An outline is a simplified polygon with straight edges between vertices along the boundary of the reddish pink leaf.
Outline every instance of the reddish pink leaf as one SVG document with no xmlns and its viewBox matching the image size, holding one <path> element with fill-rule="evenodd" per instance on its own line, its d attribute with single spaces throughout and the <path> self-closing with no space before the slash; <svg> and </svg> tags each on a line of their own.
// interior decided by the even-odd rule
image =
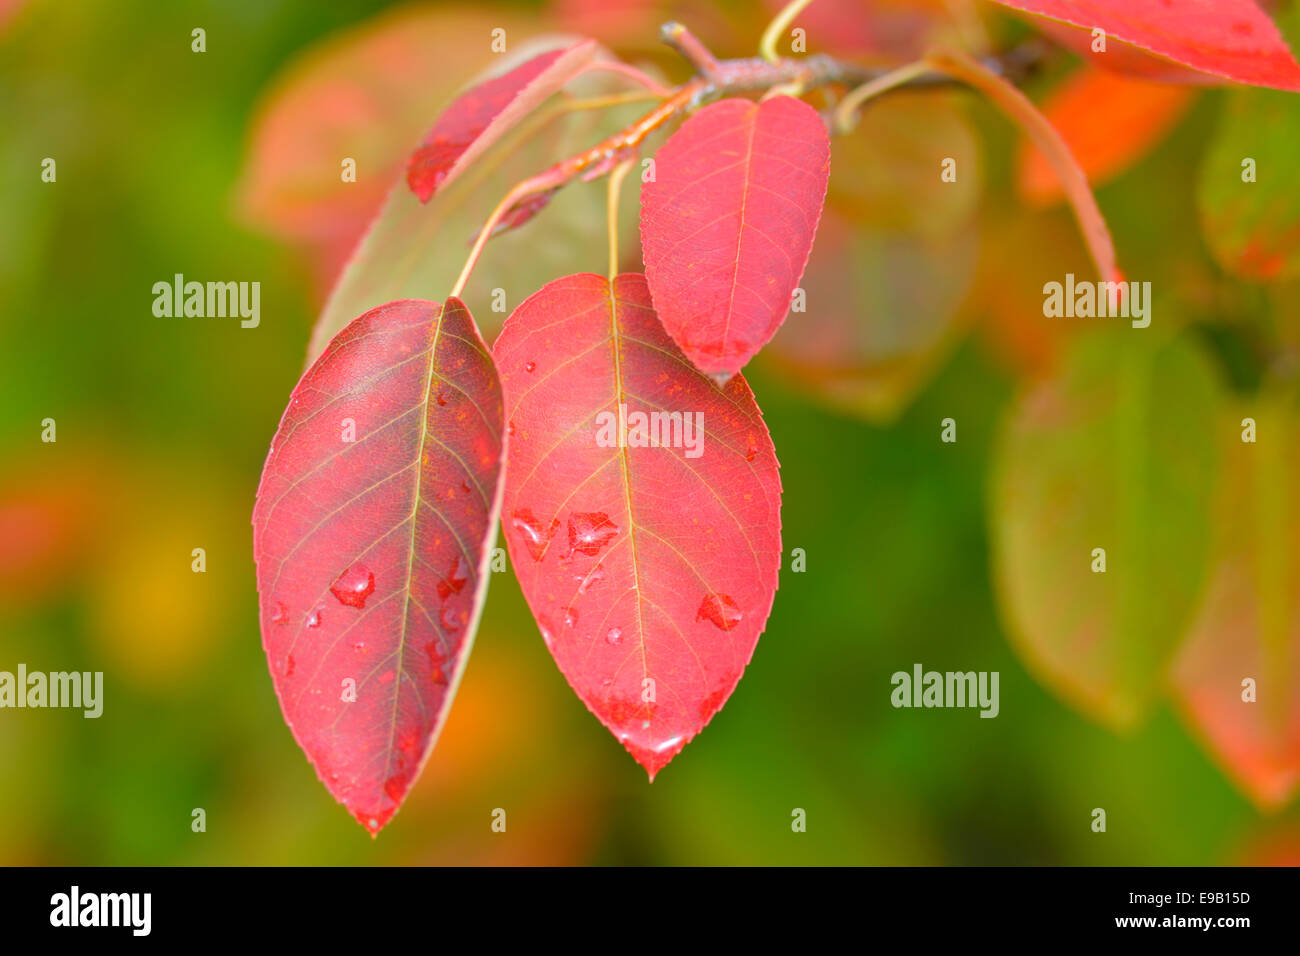
<svg viewBox="0 0 1300 956">
<path fill-rule="evenodd" d="M 1300 91 L 1300 67 L 1274 23 L 1250 0 L 1217 0 L 1213 4 L 1200 0 L 997 0 L 1005 5 L 1089 30 L 1102 29 L 1108 36 L 1108 51 L 1090 56 L 1096 66 L 1111 66 L 1109 42 L 1114 38 L 1166 59 L 1212 75 L 1247 84 Z M 1089 33 L 1079 36 L 1090 41 Z"/>
<path fill-rule="evenodd" d="M 555 93 L 598 54 L 599 46 L 593 39 L 565 48 L 544 52 L 502 75 L 485 81 L 464 93 L 446 109 L 422 144 L 409 159 L 406 182 L 423 202 L 428 202 L 439 188 L 457 176 L 505 132 L 548 97 Z"/>
<path fill-rule="evenodd" d="M 741 375 L 721 387 L 692 367 L 668 337 L 653 310 L 644 276 L 626 273 L 612 281 L 588 273 L 556 280 L 522 303 L 509 318 L 494 348 L 505 392 L 511 451 L 503 511 L 507 542 L 521 587 L 556 662 L 577 695 L 653 777 L 723 707 L 749 661 L 773 603 L 780 557 L 780 485 L 774 449 L 752 394 Z M 679 413 L 684 423 L 702 415 L 703 432 L 677 432 L 678 446 L 697 436 L 691 447 L 629 447 L 642 436 L 638 414 Z M 623 448 L 618 445 L 620 406 L 629 425 Z"/>
<path fill-rule="evenodd" d="M 277 432 L 263 472 L 253 519 L 263 643 L 285 720 L 328 790 L 374 835 L 396 812 L 430 754 L 467 658 L 486 588 L 486 564 L 499 506 L 503 419 L 499 381 L 487 351 L 463 303 L 451 298 L 444 307 L 423 300 L 397 300 L 363 314 L 339 334 L 299 381 Z M 356 700 L 347 701 L 350 679 Z"/>
<path fill-rule="evenodd" d="M 829 171 L 829 140 L 824 122 L 812 107 L 789 96 L 778 96 L 758 104 L 742 99 L 726 99 L 698 111 L 664 144 L 655 157 L 655 179 L 643 185 L 641 231 L 647 280 L 663 326 L 696 366 L 707 373 L 722 376 L 734 374 L 773 336 L 789 310 L 791 297 L 806 266 L 826 194 Z"/>
</svg>

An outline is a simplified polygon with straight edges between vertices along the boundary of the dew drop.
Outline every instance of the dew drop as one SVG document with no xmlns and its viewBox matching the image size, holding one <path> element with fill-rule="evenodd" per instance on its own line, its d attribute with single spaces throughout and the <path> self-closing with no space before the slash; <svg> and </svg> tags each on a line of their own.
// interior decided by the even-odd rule
<svg viewBox="0 0 1300 956">
<path fill-rule="evenodd" d="M 610 628 L 607 633 L 605 638 L 607 642 L 612 645 L 617 645 L 621 644 L 623 637 L 621 628 L 616 626 Z"/>
<path fill-rule="evenodd" d="M 746 461 L 753 461 L 757 453 L 757 440 L 752 432 L 747 435 L 746 444 L 746 450 L 745 457 Z"/>
<path fill-rule="evenodd" d="M 322 617 L 322 612 L 320 608 L 313 610 L 306 620 L 306 627 L 311 628 L 315 628 L 320 626 Z"/>
<path fill-rule="evenodd" d="M 536 368 L 536 363 L 534 362 L 530 361 L 524 364 L 524 368 L 525 372 L 529 373 L 533 372 Z"/>
<path fill-rule="evenodd" d="M 468 580 L 468 573 L 462 569 L 462 558 L 458 555 L 453 558 L 451 566 L 444 578 L 438 582 L 436 589 L 440 600 L 445 602 L 451 595 L 460 594 Z"/>
<path fill-rule="evenodd" d="M 515 426 L 512 420 L 507 425 L 507 435 L 515 435 Z"/>
<path fill-rule="evenodd" d="M 331 586 L 330 591 L 340 603 L 351 607 L 360 608 L 364 607 L 367 599 L 375 590 L 375 581 L 373 573 L 363 565 L 358 564 L 346 569 Z"/>
<path fill-rule="evenodd" d="M 597 555 L 618 533 L 618 528 L 604 512 L 579 513 L 575 512 L 570 517 L 568 523 L 568 532 L 570 553 L 576 552 L 591 556 Z"/>
<path fill-rule="evenodd" d="M 285 606 L 282 602 L 276 601 L 271 610 L 270 619 L 272 623 L 282 625 L 286 623 L 288 618 L 288 612 Z"/>
<path fill-rule="evenodd" d="M 602 565 L 598 563 L 585 575 L 576 575 L 575 577 L 579 582 L 579 593 L 585 593 L 589 588 L 603 580 L 606 576 Z"/>
<path fill-rule="evenodd" d="M 571 628 L 576 625 L 578 618 L 578 613 L 575 608 L 567 607 L 564 610 L 564 618 L 565 626 Z"/>
<path fill-rule="evenodd" d="M 364 641 L 356 641 L 353 645 L 354 649 L 358 651 L 364 651 L 366 645 Z"/>
<path fill-rule="evenodd" d="M 723 594 L 710 594 L 704 598 L 697 613 L 696 622 L 708 620 L 720 629 L 729 631 L 739 623 L 743 616 L 736 603 L 730 596 Z"/>
<path fill-rule="evenodd" d="M 542 560 L 548 545 L 559 526 L 559 518 L 553 518 L 549 527 L 544 530 L 540 521 L 535 517 L 530 509 L 518 509 L 512 513 L 512 526 L 520 533 L 529 552 L 535 561 Z"/>
</svg>

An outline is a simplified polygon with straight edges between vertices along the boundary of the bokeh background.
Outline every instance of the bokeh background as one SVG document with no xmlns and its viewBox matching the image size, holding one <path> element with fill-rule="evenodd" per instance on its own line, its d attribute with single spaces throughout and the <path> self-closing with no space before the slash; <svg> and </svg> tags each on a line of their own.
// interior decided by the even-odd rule
<svg viewBox="0 0 1300 956">
<path fill-rule="evenodd" d="M 1300 813 L 1294 801 L 1265 811 L 1238 787 L 1166 702 L 1126 734 L 1096 725 L 1035 680 L 1008 640 L 990 565 L 989 479 L 997 429 L 1015 393 L 1055 348 L 1040 311 L 1043 278 L 1090 271 L 1068 210 L 1030 196 L 1015 128 L 967 94 L 918 104 L 902 93 L 865 119 L 875 130 L 834 154 L 833 209 L 812 256 L 830 279 L 765 358 L 748 371 L 783 463 L 785 545 L 806 550 L 806 573 L 783 571 L 774 611 L 751 666 L 727 706 L 653 784 L 566 687 L 510 575 L 495 575 L 473 656 L 439 745 L 405 807 L 375 842 L 322 789 L 281 719 L 260 646 L 249 519 L 260 469 L 334 271 L 439 104 L 490 61 L 484 25 L 500 22 L 515 36 L 566 29 L 595 34 L 636 60 L 654 56 L 656 23 L 678 16 L 727 56 L 750 54 L 772 9 L 759 2 L 386 5 L 358 0 L 233 0 L 169 3 L 110 0 L 10 0 L 0 13 L 0 670 L 103 670 L 106 705 L 98 721 L 68 710 L 0 710 L 0 864 L 1198 864 L 1282 861 L 1300 855 Z M 1295 292 L 1228 279 L 1197 237 L 1195 173 L 1227 94 L 1208 90 L 1173 102 L 1164 131 L 1098 190 L 1128 273 L 1178 288 L 1177 305 L 1232 389 L 1249 390 L 1258 380 L 1251 321 L 1276 322 Z M 369 55 L 368 78 L 331 66 L 337 89 L 316 102 L 346 145 L 266 132 L 275 97 L 316 55 L 379 29 L 404 36 L 423 56 Z M 1001 716 L 982 721 L 973 710 L 893 710 L 889 675 L 919 662 L 932 669 L 1001 672 Z M 152 313 L 152 285 L 179 272 L 197 280 L 261 281 L 261 327 L 245 331 L 235 319 L 158 319 Z M 908 5 L 823 2 L 866 31 L 823 30 L 867 56 L 904 58 L 918 31 Z M 914 168 L 928 136 L 941 135 L 973 158 L 960 190 L 941 195 Z M 1028 28 L 980 3 L 954 27 L 1014 43 Z M 1079 64 L 1057 52 L 1028 86 L 1039 101 Z M 419 101 L 372 93 L 385 68 L 419 89 Z M 363 156 L 355 196 L 336 182 L 339 155 Z M 959 416 L 959 442 L 940 444 L 938 422 Z M 293 178 L 314 161 L 335 172 L 314 183 Z M 42 158 L 57 158 L 57 183 L 40 181 Z M 490 832 L 495 807 L 508 810 L 507 834 Z M 1092 808 L 1107 809 L 1107 833 L 1091 832 Z M 57 420 L 57 443 L 40 442 L 42 419 Z M 207 549 L 207 573 L 190 571 L 194 547 Z M 807 833 L 791 832 L 792 809 L 807 810 Z M 191 52 L 193 28 L 206 29 L 207 52 Z M 207 832 L 191 832 L 193 809 L 204 808 Z M 546 235 L 547 212 L 519 234 Z"/>
</svg>

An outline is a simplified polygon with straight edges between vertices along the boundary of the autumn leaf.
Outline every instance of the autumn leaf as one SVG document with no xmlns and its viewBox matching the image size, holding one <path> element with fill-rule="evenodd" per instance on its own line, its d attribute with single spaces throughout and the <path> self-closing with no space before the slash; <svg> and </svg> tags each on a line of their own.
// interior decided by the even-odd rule
<svg viewBox="0 0 1300 956">
<path fill-rule="evenodd" d="M 407 184 L 423 203 L 427 203 L 438 189 L 454 180 L 502 135 L 575 76 L 600 50 L 596 41 L 585 40 L 570 47 L 544 51 L 501 75 L 485 80 L 459 96 L 441 115 L 433 128 L 407 163 Z"/>
<path fill-rule="evenodd" d="M 807 311 L 783 326 L 760 359 L 833 407 L 875 422 L 894 420 L 966 330 L 959 312 L 975 271 L 978 243 L 975 227 L 967 223 L 946 236 L 892 232 L 859 224 L 830 208 L 824 213 L 817 249 L 801 285 L 806 294 Z"/>
<path fill-rule="evenodd" d="M 1294 95 L 1260 90 L 1230 91 L 1218 129 L 1200 169 L 1196 199 L 1203 235 L 1218 264 L 1233 275 L 1256 281 L 1300 278 L 1300 193 L 1295 183 L 1296 158 L 1300 150 L 1300 103 Z"/>
<path fill-rule="evenodd" d="M 599 97 L 626 86 L 626 81 L 606 75 L 584 75 L 480 154 L 464 174 L 444 182 L 426 206 L 399 180 L 341 274 L 315 326 L 308 351 L 309 359 L 319 355 L 331 338 L 355 316 L 386 301 L 404 298 L 435 298 L 452 288 L 469 252 L 469 245 L 497 202 L 515 183 L 548 167 L 555 159 L 585 149 L 644 110 L 641 105 L 624 106 L 599 112 L 569 109 L 568 94 L 577 99 Z M 465 299 L 487 335 L 495 331 L 508 310 L 549 279 L 585 262 L 598 267 L 607 259 L 606 237 L 591 225 L 603 221 L 605 202 L 599 190 L 575 188 L 560 191 L 547 205 L 544 242 L 526 230 L 506 233 L 491 241 L 479 261 Z M 540 44 L 520 44 L 513 55 L 525 62 L 554 40 Z M 626 220 L 625 236 L 635 237 L 635 223 Z M 635 194 L 629 189 L 625 203 L 634 209 Z"/>
<path fill-rule="evenodd" d="M 777 96 L 757 104 L 741 99 L 724 99 L 697 112 L 655 153 L 655 175 L 642 190 L 641 234 L 647 281 L 662 324 L 691 361 L 704 372 L 722 377 L 736 373 L 773 336 L 789 310 L 792 294 L 807 264 L 826 193 L 829 170 L 829 140 L 825 124 L 812 106 L 787 96 Z"/>
<path fill-rule="evenodd" d="M 504 387 L 511 449 L 502 517 L 510 554 L 525 596 L 557 665 L 579 697 L 653 777 L 704 727 L 730 696 L 751 657 L 772 606 L 780 557 L 780 485 L 773 446 L 747 383 L 738 375 L 722 387 L 695 369 L 671 341 L 653 311 L 645 277 L 627 273 L 612 280 L 584 273 L 551 282 L 514 310 L 494 348 Z M 639 445 L 641 415 L 665 422 L 658 447 Z"/>
<path fill-rule="evenodd" d="M 1097 187 L 1122 173 L 1161 143 L 1182 117 L 1196 95 L 1186 87 L 1135 80 L 1102 70 L 1084 67 L 1051 92 L 1040 108 L 1050 123 L 1055 126 L 1092 186 Z M 1021 197 L 1037 205 L 1047 205 L 1065 196 L 1053 167 L 1027 138 L 1021 141 L 1017 162 L 1017 185 Z"/>
<path fill-rule="evenodd" d="M 352 243 L 378 209 L 411 150 L 441 106 L 462 86 L 464 79 L 492 59 L 487 43 L 447 43 L 447 37 L 471 35 L 486 38 L 496 26 L 524 35 L 536 29 L 536 21 L 500 11 L 408 7 L 386 13 L 362 25 L 334 34 L 297 55 L 276 77 L 259 99 L 236 194 L 240 211 L 247 221 L 280 237 L 300 241 Z M 355 181 L 343 180 L 343 159 L 355 161 Z"/>
<path fill-rule="evenodd" d="M 389 303 L 362 315 L 337 336 L 296 386 L 272 445 L 260 483 L 253 520 L 263 644 L 285 720 L 329 791 L 373 835 L 395 814 L 433 748 L 467 658 L 486 591 L 487 565 L 499 507 L 503 448 L 501 390 L 491 359 L 464 305 L 452 298 L 443 306 L 413 299 Z"/>
<path fill-rule="evenodd" d="M 1069 702 L 1092 717 L 1115 727 L 1134 726 L 1163 685 L 1165 664 L 1189 626 L 1206 575 L 1210 552 L 1210 509 L 1218 467 L 1212 428 L 1219 410 L 1219 393 L 1212 371 L 1200 353 L 1183 341 L 1157 346 L 1128 329 L 1076 337 L 1059 372 L 1028 391 L 1012 408 L 994 454 L 991 508 L 995 586 L 1010 639 L 1031 670 Z"/>
<path fill-rule="evenodd" d="M 965 331 L 958 313 L 974 274 L 979 241 L 973 221 L 983 176 L 977 139 L 951 94 L 905 93 L 873 102 L 851 134 L 836 138 L 825 211 L 818 229 L 817 249 L 797 290 L 790 322 L 784 323 L 760 359 L 833 407 L 876 421 L 892 419 L 899 413 Z"/>
<path fill-rule="evenodd" d="M 1300 90 L 1300 68 L 1274 22 L 1251 0 L 1215 0 L 1214 4 L 1194 0 L 996 0 L 1004 5 L 1046 18 L 1035 22 L 1076 50 L 1087 51 L 1093 64 L 1104 68 L 1118 65 L 1140 70 L 1153 79 L 1178 78 L 1178 71 L 1169 72 L 1167 60 L 1210 75 L 1199 79 L 1212 81 L 1217 77 L 1241 83 L 1287 90 Z M 1117 65 L 1115 53 L 1125 50 L 1124 44 L 1155 56 L 1149 68 L 1128 56 Z M 1093 30 L 1105 31 L 1108 45 L 1105 52 L 1092 52 Z M 1123 41 L 1114 52 L 1110 47 L 1115 40 Z M 1063 23 L 1079 29 L 1058 28 Z"/>
<path fill-rule="evenodd" d="M 1268 389 L 1222 426 L 1226 479 L 1218 502 L 1216 560 L 1206 601 L 1172 669 L 1173 689 L 1184 715 L 1234 781 L 1262 807 L 1275 810 L 1287 802 L 1300 784 L 1300 418 L 1293 399 Z M 1253 431 L 1253 442 L 1242 441 L 1247 427 Z M 1247 680 L 1253 688 L 1247 701 Z"/>
</svg>

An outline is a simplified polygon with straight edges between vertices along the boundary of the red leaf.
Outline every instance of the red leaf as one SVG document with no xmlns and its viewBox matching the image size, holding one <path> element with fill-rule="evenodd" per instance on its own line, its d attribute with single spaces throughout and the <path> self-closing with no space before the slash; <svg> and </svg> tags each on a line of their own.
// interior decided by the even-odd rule
<svg viewBox="0 0 1300 956">
<path fill-rule="evenodd" d="M 732 692 L 753 652 L 773 602 L 780 558 L 780 485 L 774 449 L 752 394 L 741 375 L 720 386 L 690 366 L 657 321 L 643 275 L 624 274 L 612 281 L 588 273 L 555 280 L 517 307 L 494 347 L 505 393 L 512 448 L 503 508 L 506 538 L 521 587 L 556 662 L 577 695 L 653 777 L 717 712 Z M 625 406 L 629 442 L 639 439 L 638 413 L 681 412 L 684 422 L 703 414 L 702 444 L 690 447 L 617 447 L 619 406 Z"/>
<path fill-rule="evenodd" d="M 566 48 L 544 52 L 500 76 L 484 81 L 464 93 L 446 109 L 408 163 L 407 184 L 422 202 L 428 202 L 438 189 L 467 167 L 507 130 L 576 75 L 600 50 L 595 40 L 587 40 Z"/>
<path fill-rule="evenodd" d="M 1217 0 L 1212 4 L 1201 0 L 997 0 L 1004 5 L 1090 30 L 1102 29 L 1108 36 L 1205 73 L 1248 84 L 1300 91 L 1300 67 L 1274 23 L 1250 0 Z M 1095 66 L 1110 67 L 1111 49 L 1092 55 Z"/>
<path fill-rule="evenodd" d="M 328 790 L 374 835 L 396 812 L 430 754 L 467 658 L 486 588 L 487 561 L 499 506 L 503 424 L 500 385 L 489 355 L 463 303 L 451 298 L 444 307 L 423 300 L 397 300 L 363 314 L 340 333 L 299 381 L 277 432 L 263 472 L 253 517 L 263 643 L 285 719 Z M 355 702 L 345 701 L 347 679 L 355 681 Z"/>
<path fill-rule="evenodd" d="M 655 179 L 643 185 L 641 227 L 646 275 L 656 308 L 665 328 L 693 363 L 707 374 L 734 375 L 775 333 L 789 310 L 791 297 L 806 267 L 826 194 L 829 171 L 829 140 L 824 122 L 812 107 L 789 96 L 778 96 L 758 104 L 742 99 L 725 99 L 696 112 L 655 155 Z"/>
</svg>

